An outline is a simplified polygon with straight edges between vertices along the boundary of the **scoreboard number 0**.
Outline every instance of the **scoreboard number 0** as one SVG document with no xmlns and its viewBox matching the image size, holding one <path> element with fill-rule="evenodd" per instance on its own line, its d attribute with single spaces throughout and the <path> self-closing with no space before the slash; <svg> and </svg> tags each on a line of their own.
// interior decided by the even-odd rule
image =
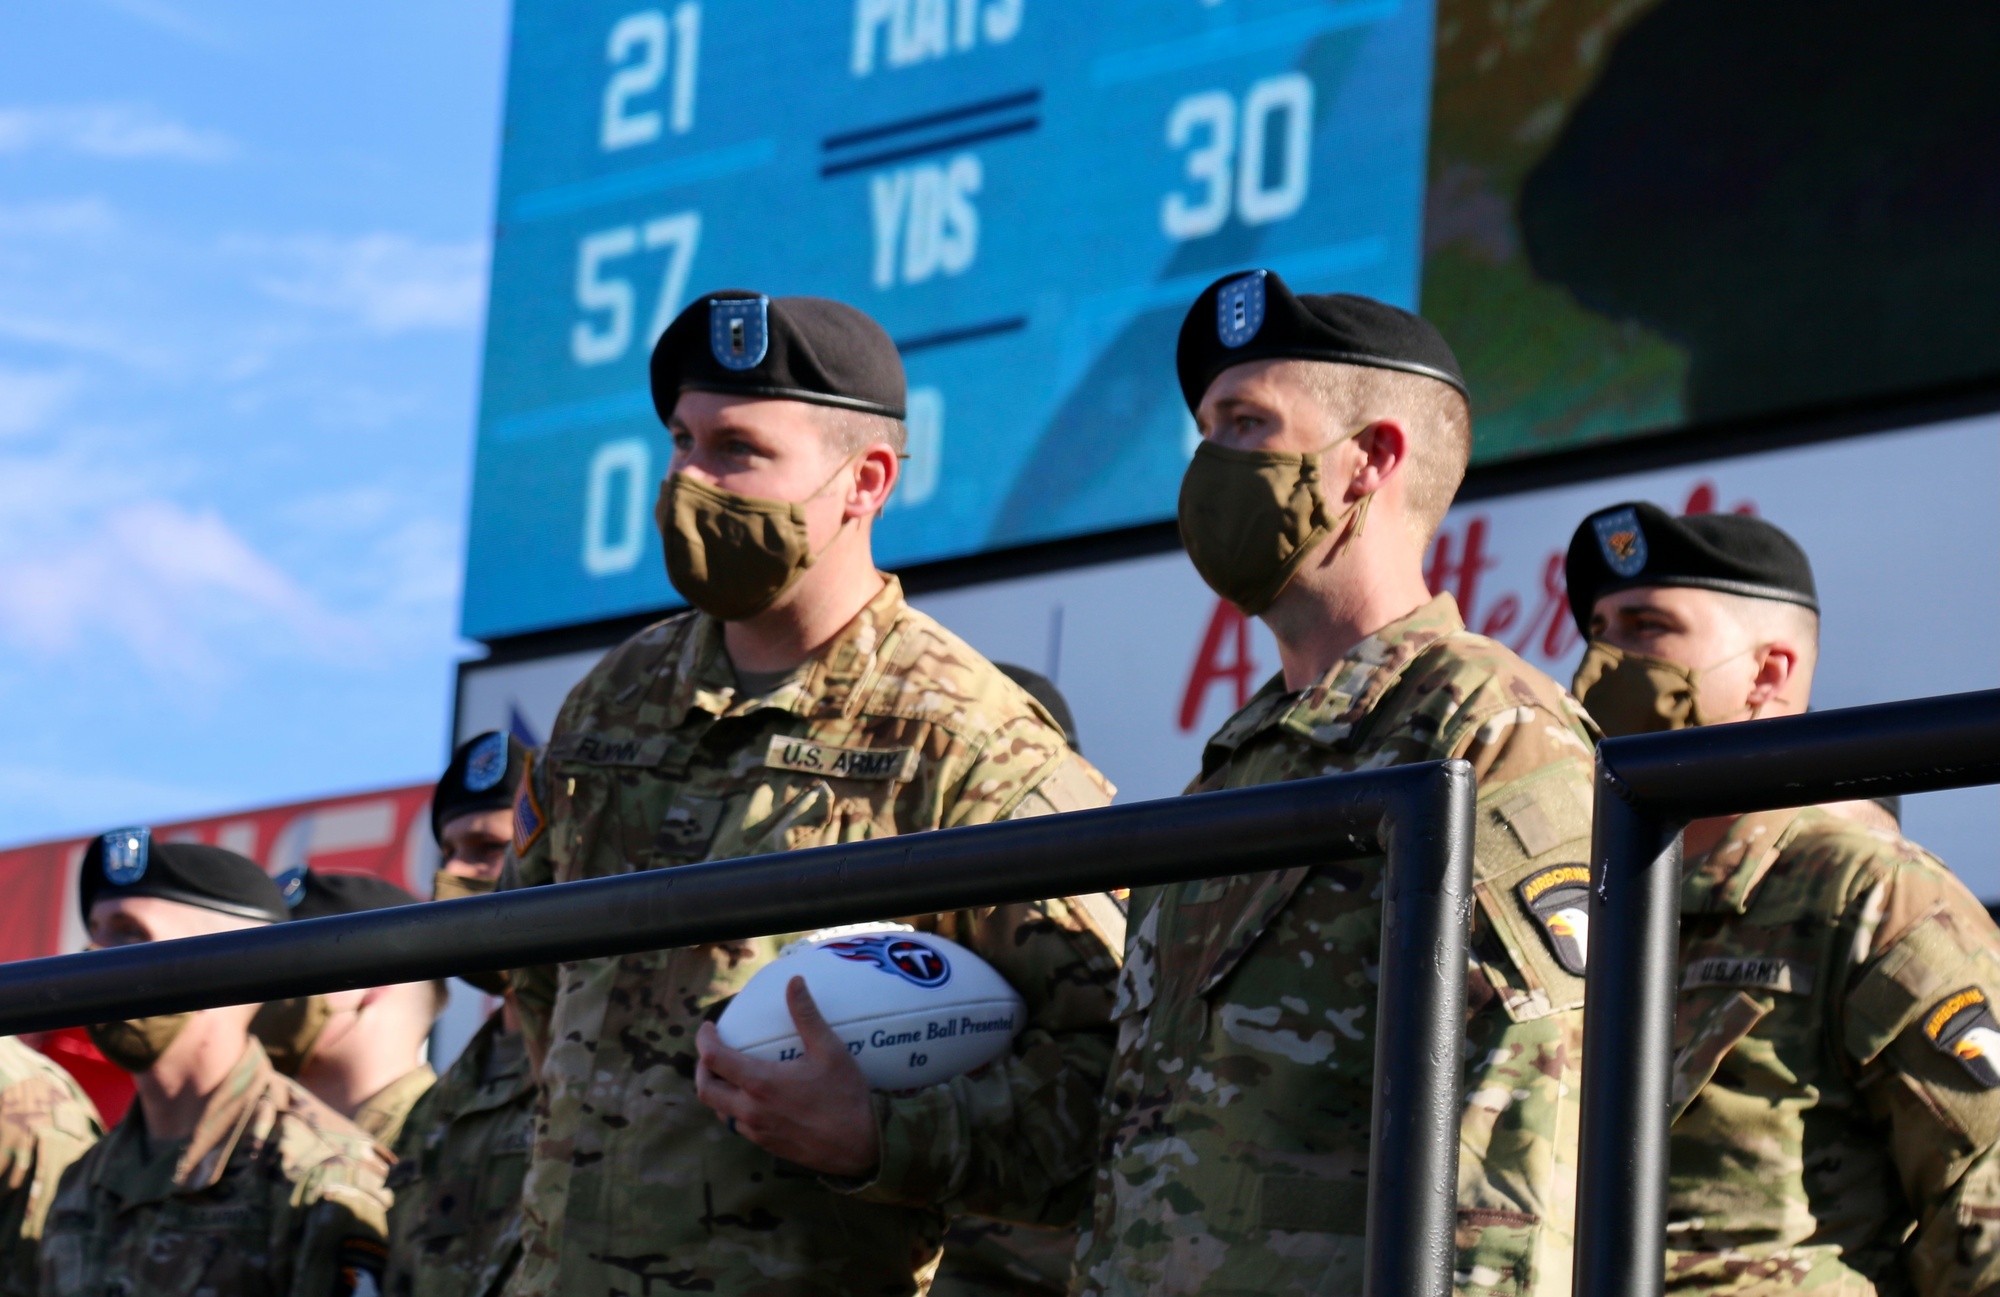
<svg viewBox="0 0 2000 1297">
<path fill-rule="evenodd" d="M 1170 149 L 1187 151 L 1184 175 L 1193 190 L 1168 192 L 1161 205 L 1161 227 L 1170 239 L 1183 242 L 1219 232 L 1233 211 L 1246 225 L 1266 224 L 1289 218 L 1301 208 L 1309 188 L 1314 89 L 1308 76 L 1294 72 L 1259 80 L 1244 94 L 1241 106 L 1226 90 L 1197 92 L 1176 102 L 1166 118 L 1166 140 Z"/>
<path fill-rule="evenodd" d="M 605 85 L 600 133 L 600 148 L 608 152 L 652 143 L 662 135 L 663 119 L 658 107 L 634 112 L 632 101 L 655 92 L 667 74 L 670 45 L 673 53 L 673 71 L 666 122 L 674 134 L 686 134 L 693 128 L 701 17 L 699 3 L 688 0 L 674 8 L 671 18 L 659 8 L 629 14 L 613 25 L 606 46 L 606 60 L 615 69 Z"/>
</svg>

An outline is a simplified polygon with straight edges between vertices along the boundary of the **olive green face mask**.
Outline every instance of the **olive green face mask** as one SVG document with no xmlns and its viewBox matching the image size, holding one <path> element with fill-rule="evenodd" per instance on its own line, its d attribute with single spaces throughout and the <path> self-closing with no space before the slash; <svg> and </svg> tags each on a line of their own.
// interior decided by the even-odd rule
<svg viewBox="0 0 2000 1297">
<path fill-rule="evenodd" d="M 309 1059 L 331 1016 L 331 1010 L 325 997 L 315 995 L 268 1002 L 261 1007 L 251 1023 L 251 1031 L 263 1045 L 275 1069 L 286 1076 L 297 1077 Z"/>
<path fill-rule="evenodd" d="M 1701 669 L 1690 668 L 1655 657 L 1632 653 L 1600 640 L 1591 640 L 1574 677 L 1571 690 L 1608 738 L 1702 726 L 1738 717 L 1704 717 L 1698 702 L 1701 675 L 1753 650 L 1746 649 Z"/>
<path fill-rule="evenodd" d="M 95 1046 L 106 1059 L 125 1071 L 136 1074 L 150 1070 L 193 1018 L 194 1013 L 186 1012 L 89 1026 L 85 1030 Z"/>
<path fill-rule="evenodd" d="M 1324 538 L 1353 521 L 1331 551 L 1335 556 L 1362 533 L 1372 493 L 1337 515 L 1329 507 L 1324 490 L 1321 457 L 1362 430 L 1356 429 L 1309 453 L 1238 450 L 1202 441 L 1185 473 L 1179 499 L 1179 531 L 1193 565 L 1210 588 L 1251 617 L 1270 608 Z"/>
<path fill-rule="evenodd" d="M 683 473 L 673 473 L 663 481 L 654 514 L 662 536 L 667 570 L 673 586 L 694 607 L 722 621 L 740 621 L 767 611 L 826 550 L 810 550 L 804 505 L 823 493 L 852 461 L 848 460 L 805 502 L 794 503 L 746 496 L 693 480 Z"/>
</svg>

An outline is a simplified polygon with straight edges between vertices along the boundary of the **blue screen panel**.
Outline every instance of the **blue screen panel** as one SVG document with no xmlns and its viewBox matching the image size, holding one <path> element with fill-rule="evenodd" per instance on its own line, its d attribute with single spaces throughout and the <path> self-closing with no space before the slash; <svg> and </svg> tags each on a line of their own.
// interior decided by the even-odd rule
<svg viewBox="0 0 2000 1297">
<path fill-rule="evenodd" d="M 1172 375 L 1173 340 L 1188 302 L 1209 280 L 1239 267 L 1270 266 L 1301 291 L 1356 291 L 1415 306 L 1432 32 L 1430 0 L 678 0 L 650 8 L 591 0 L 516 0 L 463 620 L 466 635 L 486 639 L 672 604 L 650 511 L 669 448 L 646 391 L 646 361 L 656 335 L 687 300 L 723 286 L 835 297 L 867 309 L 900 343 L 910 375 L 911 462 L 875 539 L 888 567 L 1169 518 L 1193 430 Z"/>
</svg>

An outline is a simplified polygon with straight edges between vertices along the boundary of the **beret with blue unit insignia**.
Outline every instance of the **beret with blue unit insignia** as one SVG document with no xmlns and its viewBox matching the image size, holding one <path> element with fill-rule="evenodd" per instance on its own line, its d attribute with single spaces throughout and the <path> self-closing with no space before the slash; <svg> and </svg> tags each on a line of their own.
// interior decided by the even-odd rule
<svg viewBox="0 0 2000 1297">
<path fill-rule="evenodd" d="M 86 850 L 78 875 L 80 912 L 87 925 L 94 902 L 121 897 L 151 897 L 191 905 L 234 916 L 278 923 L 291 917 L 279 887 L 256 862 L 224 848 L 198 843 L 159 841 L 145 828 L 125 828 L 101 835 Z"/>
<path fill-rule="evenodd" d="M 1188 408 L 1194 411 L 1217 376 L 1234 365 L 1269 359 L 1302 359 L 1404 371 L 1435 379 L 1466 395 L 1467 387 L 1455 355 L 1436 328 L 1420 316 L 1368 297 L 1351 294 L 1294 294 L 1276 272 L 1260 269 L 1225 277 L 1207 287 L 1187 313 L 1180 331 L 1176 359 L 1179 379 Z"/>
<path fill-rule="evenodd" d="M 817 297 L 772 297 L 742 290 L 723 290 L 702 296 L 686 307 L 661 336 L 653 351 L 650 367 L 651 391 L 656 412 L 663 423 L 669 420 L 683 390 L 800 401 L 901 419 L 905 417 L 906 379 L 900 355 L 886 331 L 865 313 L 844 303 Z"/>
<path fill-rule="evenodd" d="M 497 730 L 480 733 L 459 746 L 434 791 L 431 807 L 431 825 L 434 839 L 441 844 L 445 825 L 462 816 L 511 807 L 526 764 L 527 747 L 507 733 Z"/>
<path fill-rule="evenodd" d="M 1626 502 L 1593 512 L 1575 530 L 1566 557 L 1566 574 L 1571 610 L 1579 630 L 1587 636 L 1595 602 L 1607 594 L 1634 587 L 1688 587 L 1797 604 L 1817 611 L 1819 606 L 1811 564 L 1801 546 L 1782 530 L 1763 519 L 1735 514 L 1704 514 L 1675 517 L 1647 502 Z"/>
<path fill-rule="evenodd" d="M 418 898 L 400 886 L 374 875 L 323 872 L 308 868 L 303 875 L 303 885 L 292 903 L 292 918 L 303 919 L 334 916 L 417 903 Z"/>
</svg>

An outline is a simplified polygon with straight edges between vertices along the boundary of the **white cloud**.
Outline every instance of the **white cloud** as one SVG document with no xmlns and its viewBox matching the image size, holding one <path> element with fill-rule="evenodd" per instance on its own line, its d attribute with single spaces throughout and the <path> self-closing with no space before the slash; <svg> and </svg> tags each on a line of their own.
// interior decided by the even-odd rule
<svg viewBox="0 0 2000 1297">
<path fill-rule="evenodd" d="M 255 279 L 259 287 L 277 299 L 346 315 L 374 333 L 393 334 L 419 329 L 465 329 L 477 325 L 484 302 L 487 249 L 483 240 L 423 242 L 401 234 L 377 233 L 342 239 L 313 235 L 276 241 L 233 239 L 231 249 L 272 266 Z"/>
<path fill-rule="evenodd" d="M 0 154 L 45 148 L 108 159 L 158 159 L 217 164 L 235 153 L 234 141 L 220 132 L 199 129 L 171 119 L 146 105 L 99 103 L 82 105 L 0 109 Z"/>
<path fill-rule="evenodd" d="M 161 0 L 99 0 L 104 6 L 160 29 L 208 45 L 223 44 L 220 34 L 213 28 L 190 15 L 180 8 Z"/>
<path fill-rule="evenodd" d="M 82 383 L 82 374 L 74 369 L 52 372 L 14 369 L 0 364 L 0 437 L 17 435 L 38 429 L 69 402 Z"/>
<path fill-rule="evenodd" d="M 264 641 L 273 630 L 296 651 L 315 658 L 345 658 L 370 651 L 368 636 L 353 621 L 335 615 L 250 545 L 213 510 L 192 511 L 168 499 L 106 501 L 84 517 L 92 524 L 68 542 L 10 555 L 0 570 L 0 633 L 22 648 L 46 656 L 72 651 L 87 639 L 120 643 L 152 674 L 203 683 L 218 682 L 232 653 L 220 650 L 217 639 L 249 637 Z"/>
<path fill-rule="evenodd" d="M 113 232 L 119 225 L 117 215 L 109 205 L 99 198 L 29 202 L 16 204 L 0 204 L 0 235 L 35 237 L 97 236 Z"/>
</svg>

